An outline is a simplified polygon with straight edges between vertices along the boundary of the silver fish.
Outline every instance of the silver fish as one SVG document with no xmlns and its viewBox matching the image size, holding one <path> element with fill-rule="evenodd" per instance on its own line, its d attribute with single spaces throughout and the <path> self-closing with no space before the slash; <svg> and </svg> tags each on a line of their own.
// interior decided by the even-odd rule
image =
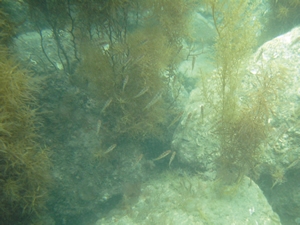
<svg viewBox="0 0 300 225">
<path fill-rule="evenodd" d="M 150 39 L 146 39 L 142 41 L 138 44 L 140 45 L 143 45 L 147 43 L 149 40 Z"/>
<path fill-rule="evenodd" d="M 137 98 L 141 96 L 146 93 L 149 89 L 149 86 L 147 86 L 143 88 L 138 94 L 133 97 L 133 98 Z"/>
<path fill-rule="evenodd" d="M 132 63 L 135 64 L 136 64 L 145 57 L 145 54 L 144 54 L 140 56 Z"/>
<path fill-rule="evenodd" d="M 193 56 L 192 61 L 192 72 L 194 69 L 196 58 L 196 56 Z"/>
<path fill-rule="evenodd" d="M 127 67 L 131 61 L 133 59 L 131 57 L 127 59 L 128 60 L 123 63 L 122 71 L 124 72 L 127 68 Z"/>
<path fill-rule="evenodd" d="M 123 81 L 122 90 L 124 93 L 124 90 L 127 84 L 129 79 L 129 75 L 126 75 Z"/>
<path fill-rule="evenodd" d="M 112 102 L 112 98 L 109 98 L 105 103 L 101 111 L 102 114 L 111 103 Z"/>
<path fill-rule="evenodd" d="M 154 105 L 160 98 L 162 94 L 162 92 L 158 92 L 149 103 L 145 106 L 143 110 L 149 109 L 152 105 Z"/>
<path fill-rule="evenodd" d="M 177 152 L 173 151 L 169 161 L 169 168 L 170 166 L 173 161 L 175 157 L 176 153 Z"/>
<path fill-rule="evenodd" d="M 99 135 L 100 130 L 102 122 L 101 120 L 98 120 L 97 125 L 96 135 Z"/>
<path fill-rule="evenodd" d="M 183 115 L 184 111 L 181 111 L 172 121 L 168 127 L 166 128 L 169 128 L 174 125 L 174 124 L 180 120 Z"/>
<path fill-rule="evenodd" d="M 165 157 L 171 153 L 173 151 L 169 150 L 168 150 L 164 152 L 156 158 L 152 160 L 155 161 L 159 160 Z"/>
<path fill-rule="evenodd" d="M 117 144 L 114 144 L 110 146 L 104 153 L 104 155 L 107 154 L 112 151 L 116 148 Z"/>
</svg>

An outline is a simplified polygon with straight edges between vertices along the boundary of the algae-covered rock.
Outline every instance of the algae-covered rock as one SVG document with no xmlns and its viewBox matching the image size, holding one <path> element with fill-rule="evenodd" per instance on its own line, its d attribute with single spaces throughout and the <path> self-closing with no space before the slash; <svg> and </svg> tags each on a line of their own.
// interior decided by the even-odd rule
<svg viewBox="0 0 300 225">
<path fill-rule="evenodd" d="M 297 83 L 299 79 L 299 38 L 300 28 L 295 29 L 264 44 L 257 50 L 246 64 L 245 75 L 241 89 L 238 93 L 240 99 L 239 104 L 249 105 L 258 100 L 259 88 L 258 90 L 259 83 L 258 79 L 269 79 L 267 85 L 276 90 L 270 90 L 275 95 L 269 95 L 274 99 L 267 99 L 269 105 L 272 110 L 267 114 L 269 127 L 268 136 L 261 147 L 264 154 L 261 160 L 267 170 L 278 165 L 285 167 L 299 167 L 299 150 L 297 144 L 299 125 L 297 121 L 299 117 L 299 89 Z M 183 163 L 192 167 L 211 168 L 210 164 L 218 153 L 218 137 L 215 132 L 218 121 L 214 121 L 213 110 L 205 101 L 205 97 L 200 89 L 196 87 L 191 93 L 181 121 L 173 137 L 173 147 L 177 152 L 178 160 Z M 210 96 L 210 99 L 217 99 L 219 96 Z M 267 96 L 268 92 L 263 94 Z"/>
<path fill-rule="evenodd" d="M 193 225 L 212 224 L 216 225 L 233 224 L 263 224 L 270 225 L 281 224 L 278 216 L 272 210 L 259 187 L 246 176 L 238 186 L 227 187 L 230 191 L 226 193 L 220 193 L 226 189 L 220 190 L 220 185 L 216 182 L 206 182 L 195 176 L 188 177 L 188 176 L 181 177 L 173 174 L 165 173 L 158 178 L 150 181 L 142 185 L 140 195 L 134 204 L 126 204 L 126 200 L 119 209 L 112 210 L 109 216 L 98 221 L 96 225 L 123 224 L 136 224 L 143 225 L 152 224 Z"/>
<path fill-rule="evenodd" d="M 297 193 L 297 186 L 295 183 L 300 165 L 300 149 L 298 145 L 299 141 L 299 86 L 298 82 L 300 73 L 299 66 L 300 57 L 299 53 L 300 39 L 299 40 L 300 31 L 299 27 L 287 33 L 267 42 L 259 48 L 251 57 L 245 66 L 245 74 L 241 90 L 238 92 L 239 96 L 239 104 L 247 104 L 251 106 L 252 102 L 258 101 L 259 87 L 261 80 L 271 87 L 274 95 L 268 95 L 270 97 L 266 103 L 272 109 L 267 116 L 266 124 L 268 125 L 267 136 L 260 146 L 261 155 L 259 162 L 253 170 L 252 176 L 256 178 L 260 177 L 259 183 L 268 198 L 280 215 L 286 218 L 288 224 L 294 223 L 299 213 L 299 203 L 297 195 L 291 193 Z M 214 173 L 216 166 L 216 160 L 219 154 L 219 140 L 215 132 L 215 128 L 218 122 L 213 120 L 212 111 L 205 102 L 202 93 L 200 89 L 194 89 L 191 93 L 181 122 L 178 126 L 173 137 L 173 148 L 177 153 L 177 160 L 183 164 L 195 170 L 202 172 L 210 177 Z M 261 93 L 263 95 L 267 97 L 268 93 Z M 217 96 L 211 96 L 212 100 Z"/>
<path fill-rule="evenodd" d="M 177 153 L 177 158 L 179 162 L 200 171 L 204 172 L 210 170 L 214 168 L 214 164 L 218 151 L 218 141 L 216 136 L 211 132 L 212 120 L 212 115 L 207 107 L 202 100 L 201 93 L 200 89 L 194 89 L 191 93 L 183 115 L 181 120 L 177 127 L 175 132 L 173 136 L 172 147 Z"/>
</svg>

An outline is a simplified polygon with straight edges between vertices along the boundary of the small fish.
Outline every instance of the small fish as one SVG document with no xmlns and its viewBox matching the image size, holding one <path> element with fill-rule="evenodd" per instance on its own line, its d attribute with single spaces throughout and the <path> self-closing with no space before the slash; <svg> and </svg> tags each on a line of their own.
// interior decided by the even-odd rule
<svg viewBox="0 0 300 225">
<path fill-rule="evenodd" d="M 117 144 L 114 144 L 110 146 L 104 153 L 104 155 L 107 154 L 112 151 L 116 148 Z"/>
<path fill-rule="evenodd" d="M 142 154 L 140 154 L 137 158 L 135 163 L 133 165 L 134 167 L 137 166 L 137 163 L 138 165 L 143 158 L 145 156 Z"/>
<path fill-rule="evenodd" d="M 147 43 L 149 40 L 150 39 L 146 39 L 142 41 L 138 44 L 140 45 L 143 45 Z"/>
<path fill-rule="evenodd" d="M 139 163 L 142 159 L 144 157 L 143 153 L 142 155 L 141 153 L 137 159 L 136 163 Z"/>
<path fill-rule="evenodd" d="M 186 121 L 190 121 L 193 116 L 194 116 L 195 112 L 193 111 L 191 112 L 189 112 L 187 116 Z"/>
<path fill-rule="evenodd" d="M 126 60 L 128 61 L 125 61 L 124 65 L 123 63 L 122 71 L 124 72 L 127 67 L 129 63 L 130 61 L 131 63 L 132 58 L 131 57 Z"/>
<path fill-rule="evenodd" d="M 124 90 L 127 84 L 129 79 L 129 75 L 126 75 L 123 81 L 122 90 L 124 93 Z"/>
<path fill-rule="evenodd" d="M 196 56 L 193 56 L 192 61 L 192 71 L 193 71 L 196 59 Z"/>
<path fill-rule="evenodd" d="M 143 110 L 149 109 L 152 105 L 154 105 L 160 98 L 162 94 L 162 92 L 158 92 L 149 103 L 145 106 Z"/>
<path fill-rule="evenodd" d="M 134 64 L 138 63 L 140 60 L 144 58 L 145 54 L 144 54 L 140 56 L 134 61 Z"/>
<path fill-rule="evenodd" d="M 137 98 L 141 96 L 146 93 L 149 89 L 149 86 L 147 86 L 143 88 L 138 94 L 133 97 L 133 98 Z"/>
<path fill-rule="evenodd" d="M 177 152 L 173 151 L 169 161 L 169 168 L 174 159 L 176 155 L 176 153 Z"/>
<path fill-rule="evenodd" d="M 190 112 L 186 115 L 188 116 L 183 117 L 185 118 L 183 120 L 182 118 L 181 125 L 185 126 L 190 120 L 192 117 L 194 113 L 195 112 Z"/>
<path fill-rule="evenodd" d="M 289 165 L 286 169 L 286 171 L 291 168 L 295 166 L 299 163 L 300 159 L 299 157 L 298 159 L 297 159 Z"/>
<path fill-rule="evenodd" d="M 183 45 L 182 45 L 178 48 L 177 53 L 178 54 L 179 54 L 183 47 Z"/>
<path fill-rule="evenodd" d="M 168 150 L 164 152 L 156 158 L 152 160 L 155 161 L 159 160 L 165 157 L 171 153 L 173 151 L 169 150 Z"/>
<path fill-rule="evenodd" d="M 201 110 L 201 114 L 202 124 L 204 121 L 204 105 L 202 105 L 200 106 Z"/>
<path fill-rule="evenodd" d="M 101 111 L 102 114 L 111 103 L 112 102 L 112 98 L 109 98 L 105 103 Z"/>
<path fill-rule="evenodd" d="M 184 112 L 183 110 L 182 112 L 181 112 L 175 117 L 167 128 L 169 128 L 175 124 L 175 123 L 179 121 L 182 116 Z"/>
<path fill-rule="evenodd" d="M 125 60 L 125 63 L 123 65 L 125 68 L 132 59 L 130 56 L 127 60 L 126 62 Z"/>
<path fill-rule="evenodd" d="M 99 120 L 97 122 L 97 126 L 96 135 L 99 135 L 100 130 L 102 122 L 103 121 Z"/>
</svg>

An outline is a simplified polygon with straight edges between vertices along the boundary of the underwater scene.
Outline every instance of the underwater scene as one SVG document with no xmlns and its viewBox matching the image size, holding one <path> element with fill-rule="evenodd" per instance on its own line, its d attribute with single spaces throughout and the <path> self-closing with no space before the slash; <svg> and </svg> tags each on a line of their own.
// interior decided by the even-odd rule
<svg viewBox="0 0 300 225">
<path fill-rule="evenodd" d="M 0 0 L 0 225 L 282 225 L 300 225 L 300 0 Z"/>
</svg>

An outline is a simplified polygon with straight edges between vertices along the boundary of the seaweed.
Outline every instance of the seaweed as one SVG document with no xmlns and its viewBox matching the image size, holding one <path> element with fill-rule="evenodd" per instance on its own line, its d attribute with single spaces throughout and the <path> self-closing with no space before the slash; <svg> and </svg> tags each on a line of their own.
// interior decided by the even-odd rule
<svg viewBox="0 0 300 225">
<path fill-rule="evenodd" d="M 70 82 L 88 95 L 88 98 L 96 103 L 95 116 L 106 125 L 101 134 L 105 136 L 105 148 L 113 143 L 120 137 L 129 137 L 142 140 L 151 136 L 162 139 L 165 135 L 167 125 L 179 112 L 173 107 L 176 99 L 171 96 L 178 88 L 178 78 L 176 83 L 177 68 L 182 58 L 182 43 L 184 39 L 189 39 L 189 25 L 192 8 L 192 1 L 177 0 L 173 1 L 168 0 L 162 1 L 129 1 L 121 0 L 107 1 L 65 0 L 61 1 L 53 0 L 38 1 L 34 0 L 27 0 L 31 14 L 31 20 L 41 38 L 41 47 L 49 63 L 56 69 L 55 60 L 59 59 L 64 71 L 70 78 Z M 44 38 L 42 30 L 46 28 L 50 29 L 57 45 L 57 55 L 56 59 L 50 57 L 43 46 Z M 70 46 L 64 43 L 60 34 L 61 29 L 71 36 L 72 51 L 66 51 Z M 173 78 L 174 82 L 170 82 Z"/>
<path fill-rule="evenodd" d="M 283 88 L 286 80 L 286 72 L 278 67 L 261 68 L 262 74 L 255 74 L 256 78 L 252 84 L 253 89 L 244 95 L 242 102 L 239 97 L 242 93 L 241 89 L 244 85 L 242 80 L 248 80 L 244 72 L 244 63 L 250 54 L 252 49 L 256 44 L 256 35 L 260 26 L 258 21 L 253 21 L 252 18 L 258 4 L 258 1 L 231 1 L 207 1 L 210 8 L 217 32 L 215 48 L 215 60 L 217 69 L 216 73 L 212 75 L 214 79 L 205 78 L 202 86 L 207 85 L 203 88 L 203 94 L 207 99 L 207 104 L 210 104 L 215 111 L 215 118 L 217 122 L 214 133 L 218 135 L 220 143 L 220 156 L 217 161 L 218 169 L 217 177 L 225 184 L 229 185 L 238 183 L 242 180 L 243 176 L 250 173 L 259 164 L 263 151 L 262 145 L 268 136 L 270 125 L 268 121 L 273 111 L 278 89 Z M 216 96 L 216 99 L 209 99 L 209 96 Z"/>
<path fill-rule="evenodd" d="M 170 81 L 172 76 L 176 76 L 176 69 L 179 63 L 183 59 L 181 51 L 182 45 L 181 41 L 187 37 L 187 31 L 179 32 L 186 30 L 189 16 L 187 2 L 183 1 L 170 1 L 156 2 L 148 1 L 138 4 L 134 2 L 128 3 L 117 1 L 105 5 L 105 10 L 111 12 L 104 22 L 108 27 L 102 27 L 103 35 L 96 41 L 86 39 L 80 43 L 79 51 L 82 59 L 73 77 L 74 84 L 80 84 L 82 79 L 87 79 L 85 90 L 90 98 L 96 101 L 95 114 L 102 124 L 106 124 L 105 128 L 100 131 L 104 141 L 102 144 L 104 149 L 120 140 L 137 140 L 142 141 L 148 138 L 154 138 L 165 142 L 168 131 L 167 126 L 179 112 L 172 106 L 175 100 L 171 98 L 171 93 L 175 88 Z M 171 22 L 174 15 L 180 15 L 181 20 L 180 25 Z M 185 7 L 180 9 L 180 5 Z"/>
<path fill-rule="evenodd" d="M 39 214 L 42 210 L 47 196 L 47 192 L 51 179 L 49 170 L 50 168 L 49 151 L 45 148 L 41 148 L 37 141 L 37 130 L 39 122 L 36 115 L 36 101 L 34 95 L 38 92 L 37 81 L 39 80 L 31 76 L 29 72 L 20 68 L 7 48 L 2 46 L 0 49 L 1 53 L 0 78 L 0 101 L 1 105 L 0 114 L 0 159 L 0 169 L 1 173 L 0 178 L 0 184 L 1 188 L 0 195 L 0 213 L 2 223 L 16 224 L 17 222 L 30 220 Z"/>
<path fill-rule="evenodd" d="M 265 31 L 263 35 L 262 39 L 268 40 L 272 38 L 287 32 L 299 24 L 300 20 L 299 12 L 300 6 L 300 1 L 298 0 L 279 0 L 281 1 L 274 0 L 270 0 L 268 1 L 269 5 L 269 9 L 270 9 L 267 13 L 266 11 L 265 20 Z"/>
<path fill-rule="evenodd" d="M 11 41 L 14 36 L 16 32 L 15 30 L 15 26 L 11 20 L 9 18 L 7 13 L 2 10 L 0 10 L 0 42 L 5 45 L 7 45 L 11 43 Z M 0 5 L 2 8 L 2 1 L 0 1 Z"/>
</svg>

